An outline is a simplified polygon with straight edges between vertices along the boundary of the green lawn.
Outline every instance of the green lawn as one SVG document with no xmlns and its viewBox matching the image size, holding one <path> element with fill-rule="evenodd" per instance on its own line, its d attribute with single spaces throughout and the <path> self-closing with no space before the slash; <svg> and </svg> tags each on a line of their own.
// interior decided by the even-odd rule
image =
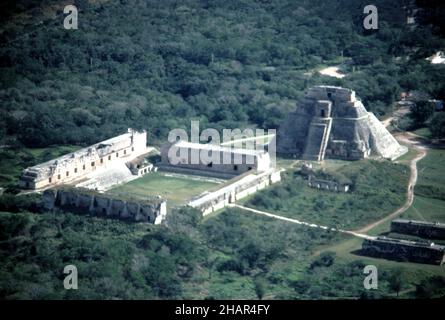
<svg viewBox="0 0 445 320">
<path fill-rule="evenodd" d="M 402 218 L 426 221 L 432 221 L 445 222 L 445 170 L 442 168 L 445 161 L 445 150 L 439 149 L 428 149 L 427 156 L 417 163 L 418 171 L 418 180 L 415 189 L 415 195 L 413 205 L 405 212 L 401 216 Z M 369 232 L 374 235 L 389 230 L 390 221 L 387 222 Z M 411 148 L 409 152 L 397 161 L 401 163 L 408 164 L 408 160 L 415 156 L 416 152 Z"/>
<path fill-rule="evenodd" d="M 440 199 L 445 183 L 445 173 L 443 169 L 443 165 L 445 158 L 445 150 L 433 149 L 429 149 L 426 157 L 418 162 L 418 184 L 415 189 L 415 196 L 413 204 L 408 210 L 401 215 L 402 218 L 429 221 L 434 221 L 445 222 L 445 199 Z M 332 245 L 328 245 L 319 247 L 317 253 L 319 253 L 324 250 L 334 251 L 340 260 L 345 262 L 352 261 L 359 259 L 368 264 L 375 264 L 379 269 L 379 275 L 381 270 L 390 270 L 394 268 L 401 268 L 403 273 L 404 283 L 404 290 L 414 289 L 414 286 L 419 283 L 422 279 L 436 275 L 445 276 L 445 266 L 439 266 L 423 264 L 393 261 L 360 256 L 353 253 L 360 248 L 363 240 L 346 236 L 342 236 L 344 240 Z M 390 220 L 380 225 L 369 231 L 367 234 L 376 235 L 390 231 Z M 410 297 L 413 292 L 408 292 L 401 297 Z M 407 161 L 408 159 L 401 159 L 401 163 Z M 424 194 L 428 196 L 422 196 L 417 193 Z"/>
<path fill-rule="evenodd" d="M 425 127 L 424 128 L 420 128 L 412 132 L 424 138 L 429 139 L 431 138 L 431 132 L 429 128 Z"/>
<path fill-rule="evenodd" d="M 395 162 L 404 164 L 409 165 L 410 161 L 417 156 L 418 152 L 417 150 L 413 148 L 406 144 L 400 144 L 408 147 L 408 152 L 397 158 Z"/>
<path fill-rule="evenodd" d="M 283 182 L 256 194 L 246 202 L 247 206 L 254 207 L 281 215 L 331 227 L 355 229 L 382 218 L 402 205 L 406 199 L 406 190 L 409 173 L 409 169 L 406 165 L 392 163 L 388 161 L 378 161 L 364 160 L 354 162 L 332 161 L 324 165 L 324 172 L 332 176 L 338 181 L 347 181 L 351 186 L 351 191 L 347 193 L 338 193 L 315 189 L 307 186 L 307 181 L 295 171 L 289 170 L 283 174 Z"/>
<path fill-rule="evenodd" d="M 441 192 L 443 196 L 445 192 L 445 172 L 444 168 L 445 158 L 445 150 L 441 149 L 429 149 L 426 157 L 421 160 L 418 164 L 418 168 L 419 174 L 418 183 L 415 190 L 416 194 L 425 195 L 424 192 L 428 191 L 424 188 L 428 188 L 432 191 Z M 426 196 L 437 198 L 437 197 L 442 198 L 437 194 L 432 193 Z"/>
<path fill-rule="evenodd" d="M 159 195 L 167 200 L 167 206 L 170 208 L 185 204 L 189 199 L 200 194 L 205 191 L 219 185 L 210 178 L 182 175 L 164 172 L 157 172 L 155 173 L 151 173 L 125 184 L 110 190 L 109 192 L 117 194 L 131 194 L 133 197 L 142 199 Z"/>
<path fill-rule="evenodd" d="M 402 214 L 402 218 L 417 220 L 427 221 L 434 222 L 440 222 L 445 223 L 445 201 L 438 199 L 427 198 L 419 196 L 415 196 L 414 203 L 406 212 Z"/>
<path fill-rule="evenodd" d="M 429 149 L 425 158 L 418 162 L 418 181 L 415 190 L 415 196 L 413 205 L 402 215 L 402 217 L 416 220 L 431 221 L 445 222 L 445 171 L 443 167 L 445 160 L 445 150 L 439 149 Z"/>
</svg>

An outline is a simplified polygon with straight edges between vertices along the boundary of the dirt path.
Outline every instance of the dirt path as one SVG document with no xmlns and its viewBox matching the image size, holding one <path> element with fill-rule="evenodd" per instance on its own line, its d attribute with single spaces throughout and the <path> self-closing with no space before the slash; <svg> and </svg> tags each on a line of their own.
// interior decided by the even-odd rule
<svg viewBox="0 0 445 320">
<path fill-rule="evenodd" d="M 393 114 L 389 117 L 381 121 L 384 126 L 386 127 L 390 126 L 392 121 L 395 120 L 396 120 L 404 116 L 408 113 L 409 113 L 409 108 L 405 107 L 401 107 L 393 112 Z"/>
<path fill-rule="evenodd" d="M 365 233 L 377 226 L 387 221 L 396 217 L 407 210 L 412 204 L 414 199 L 414 188 L 417 182 L 418 174 L 417 166 L 417 162 L 426 156 L 427 152 L 427 148 L 421 144 L 417 141 L 412 139 L 417 136 L 409 133 L 405 133 L 397 136 L 398 140 L 411 145 L 418 151 L 418 155 L 410 161 L 410 176 L 407 191 L 407 198 L 404 204 L 399 208 L 385 217 L 362 228 L 354 231 L 358 233 Z"/>
<path fill-rule="evenodd" d="M 255 209 L 235 204 L 231 204 L 228 206 L 235 207 L 240 208 L 240 209 L 258 214 L 263 215 L 268 217 L 293 223 L 306 226 L 312 228 L 316 228 L 324 230 L 328 230 L 348 234 L 359 238 L 366 239 L 375 239 L 375 237 L 364 234 L 358 232 L 339 229 L 329 227 L 306 222 L 286 217 Z"/>
</svg>

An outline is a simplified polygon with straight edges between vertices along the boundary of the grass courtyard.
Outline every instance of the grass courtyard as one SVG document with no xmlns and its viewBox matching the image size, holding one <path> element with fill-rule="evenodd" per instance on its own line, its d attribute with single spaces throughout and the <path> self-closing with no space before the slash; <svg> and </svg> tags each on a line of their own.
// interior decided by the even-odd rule
<svg viewBox="0 0 445 320">
<path fill-rule="evenodd" d="M 402 218 L 435 222 L 440 222 L 445 223 L 445 172 L 443 168 L 443 164 L 445 160 L 445 149 L 429 149 L 427 154 L 418 164 L 418 181 L 414 190 L 415 194 L 414 203 L 407 211 L 402 214 Z"/>
<path fill-rule="evenodd" d="M 356 229 L 362 227 L 387 215 L 402 205 L 406 199 L 406 188 L 409 176 L 409 169 L 406 165 L 393 163 L 386 161 L 363 160 L 354 162 L 336 161 L 327 161 L 322 167 L 315 165 L 314 170 L 322 170 L 331 176 L 337 181 L 344 181 L 351 186 L 350 192 L 346 193 L 331 192 L 309 188 L 305 179 L 295 169 L 291 169 L 282 174 L 283 182 L 255 194 L 247 201 L 245 205 L 280 215 L 330 227 L 350 229 Z"/>
<path fill-rule="evenodd" d="M 155 196 L 160 196 L 167 200 L 167 204 L 168 208 L 179 206 L 185 204 L 189 199 L 202 193 L 207 190 L 215 188 L 217 185 L 221 183 L 219 180 L 205 177 L 171 173 L 167 172 L 158 172 L 154 173 L 151 173 L 123 185 L 118 186 L 108 191 L 108 192 L 116 194 L 130 195 L 135 198 L 139 198 L 144 199 Z"/>
</svg>

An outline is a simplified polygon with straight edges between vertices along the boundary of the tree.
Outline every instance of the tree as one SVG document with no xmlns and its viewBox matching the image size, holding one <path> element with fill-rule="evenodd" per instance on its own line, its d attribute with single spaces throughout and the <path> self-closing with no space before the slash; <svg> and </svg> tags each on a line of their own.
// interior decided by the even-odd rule
<svg viewBox="0 0 445 320">
<path fill-rule="evenodd" d="M 255 292 L 259 300 L 262 300 L 263 296 L 264 298 L 265 290 L 265 283 L 264 279 L 260 278 L 255 278 L 254 283 Z"/>
<path fill-rule="evenodd" d="M 251 268 L 255 268 L 260 260 L 260 259 L 264 257 L 264 253 L 263 249 L 259 243 L 253 240 L 251 240 L 251 241 L 241 248 L 239 251 L 240 260 L 243 261 L 247 262 L 248 266 Z"/>
<path fill-rule="evenodd" d="M 445 278 L 440 276 L 433 276 L 422 280 L 419 284 L 416 285 L 416 289 L 415 294 L 416 298 L 424 298 L 422 299 L 428 298 L 439 297 L 443 296 L 443 295 L 445 291 Z"/>
<path fill-rule="evenodd" d="M 421 100 L 414 103 L 410 109 L 411 113 L 410 116 L 414 121 L 414 125 L 418 127 L 422 126 L 434 113 L 434 105 L 425 100 Z"/>
<path fill-rule="evenodd" d="M 394 270 L 393 270 L 389 277 L 389 283 L 390 289 L 396 292 L 396 295 L 398 298 L 400 290 L 402 286 L 402 273 L 401 269 L 396 269 Z"/>
<path fill-rule="evenodd" d="M 310 269 L 313 269 L 317 267 L 329 267 L 334 263 L 335 257 L 335 252 L 327 251 L 326 252 L 322 252 L 312 263 L 311 262 Z"/>
<path fill-rule="evenodd" d="M 432 136 L 432 137 L 442 139 L 440 138 L 445 138 L 445 113 L 441 112 L 440 113 L 436 113 L 433 117 L 429 125 L 429 129 L 430 129 Z"/>
</svg>

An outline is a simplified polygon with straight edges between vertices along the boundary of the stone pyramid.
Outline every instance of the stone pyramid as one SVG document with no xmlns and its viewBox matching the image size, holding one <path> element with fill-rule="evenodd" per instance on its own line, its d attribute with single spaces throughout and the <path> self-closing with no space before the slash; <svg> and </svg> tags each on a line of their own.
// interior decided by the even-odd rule
<svg viewBox="0 0 445 320">
<path fill-rule="evenodd" d="M 315 86 L 310 89 L 299 104 L 296 110 L 288 116 L 285 122 L 280 126 L 277 136 L 277 153 L 292 155 L 303 159 L 321 161 L 326 157 L 339 159 L 352 160 L 374 157 L 381 157 L 393 160 L 407 152 L 407 148 L 399 144 L 372 112 L 367 112 L 361 101 L 356 99 L 354 90 L 332 86 Z"/>
</svg>

